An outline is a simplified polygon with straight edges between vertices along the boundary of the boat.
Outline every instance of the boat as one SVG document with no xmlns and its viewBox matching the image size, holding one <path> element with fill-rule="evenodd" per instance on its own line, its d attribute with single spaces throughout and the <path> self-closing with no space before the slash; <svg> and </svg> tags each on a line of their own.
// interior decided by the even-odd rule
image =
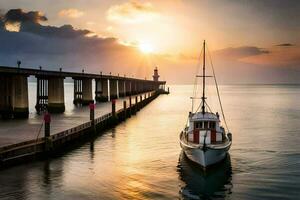
<svg viewBox="0 0 300 200">
<path fill-rule="evenodd" d="M 215 75 L 215 71 L 212 64 L 211 64 L 213 76 L 206 76 L 205 71 L 206 73 L 206 44 L 204 40 L 203 45 L 203 63 L 202 67 L 203 75 L 196 75 L 195 85 L 197 85 L 197 79 L 202 77 L 202 95 L 200 104 L 194 112 L 193 110 L 194 104 L 194 100 L 198 98 L 194 95 L 192 98 L 192 110 L 189 114 L 186 126 L 180 134 L 180 145 L 184 153 L 188 159 L 198 164 L 205 169 L 220 162 L 226 158 L 227 153 L 231 147 L 232 141 L 232 135 L 229 131 L 225 118 L 222 105 L 218 87 L 217 80 Z M 223 120 L 226 126 L 227 132 L 221 124 L 221 118 L 218 112 L 215 113 L 211 111 L 206 99 L 205 93 L 206 79 L 208 77 L 213 77 L 215 82 L 219 102 L 222 113 Z"/>
</svg>

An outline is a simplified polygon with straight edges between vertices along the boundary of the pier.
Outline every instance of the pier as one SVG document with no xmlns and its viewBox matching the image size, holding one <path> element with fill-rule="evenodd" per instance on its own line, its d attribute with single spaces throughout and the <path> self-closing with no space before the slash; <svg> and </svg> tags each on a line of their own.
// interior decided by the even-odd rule
<svg viewBox="0 0 300 200">
<path fill-rule="evenodd" d="M 34 69 L 15 67 L 0 66 L 0 91 L 1 95 L 0 100 L 0 116 L 5 119 L 18 118 L 27 118 L 29 113 L 28 108 L 28 77 L 32 76 L 36 77 L 37 83 L 36 92 L 37 90 L 36 103 L 35 107 L 38 113 L 46 110 L 51 113 L 62 113 L 65 111 L 64 92 L 64 79 L 68 77 L 72 78 L 74 82 L 74 97 L 73 104 L 90 105 L 88 104 L 95 101 L 100 102 L 104 102 L 122 97 L 134 95 L 157 90 L 165 90 L 166 81 L 158 81 L 157 75 L 154 74 L 155 78 L 154 80 L 147 80 L 134 78 L 109 75 L 102 74 L 102 71 L 99 74 L 85 73 L 83 69 L 82 72 L 66 72 L 61 69 L 57 71 L 44 70 L 40 67 L 39 69 Z M 92 87 L 92 81 L 95 81 L 95 92 Z M 93 100 L 93 91 L 96 96 Z"/>
<path fill-rule="evenodd" d="M 99 74 L 88 74 L 83 72 L 79 73 L 58 71 L 50 71 L 39 69 L 32 69 L 5 67 L 0 67 L 0 79 L 1 83 L 0 88 L 1 95 L 0 102 L 0 114 L 2 118 L 6 120 L 1 127 L 0 158 L 0 168 L 5 168 L 17 164 L 41 158 L 43 159 L 58 152 L 63 152 L 66 147 L 88 140 L 102 133 L 102 130 L 113 127 L 135 114 L 141 109 L 161 94 L 165 94 L 169 92 L 165 90 L 166 81 L 158 81 L 157 68 L 154 73 L 153 80 L 147 80 L 116 76 Z M 75 106 L 74 110 L 79 110 L 79 112 L 73 115 L 65 114 L 65 99 L 70 100 L 70 98 L 65 98 L 65 90 L 64 79 L 70 76 L 74 82 L 73 88 L 74 92 L 73 103 L 80 106 Z M 36 84 L 36 97 L 29 97 L 28 81 L 27 76 L 35 76 L 37 81 Z M 36 99 L 35 106 L 36 114 L 34 119 L 27 119 L 29 115 L 29 101 Z M 70 92 L 70 84 L 66 90 Z M 18 119 L 18 125 L 14 124 Z"/>
<path fill-rule="evenodd" d="M 44 114 L 44 127 L 41 133 L 41 136 L 34 139 L 28 140 L 14 144 L 4 146 L 0 147 L 0 169 L 3 168 L 37 159 L 42 159 L 63 151 L 66 148 L 73 145 L 94 137 L 101 134 L 103 130 L 110 128 L 125 120 L 135 114 L 141 109 L 161 94 L 157 91 L 153 91 L 140 96 L 140 98 L 135 97 L 135 102 L 128 105 L 126 100 L 123 101 L 123 108 L 116 110 L 116 103 L 114 99 L 111 103 L 111 112 L 108 113 L 101 116 L 96 117 L 94 113 L 94 104 L 89 104 L 90 114 L 90 120 L 68 129 L 55 133 L 51 133 L 51 118 L 50 114 Z M 131 102 L 131 97 L 129 97 L 129 101 Z"/>
</svg>

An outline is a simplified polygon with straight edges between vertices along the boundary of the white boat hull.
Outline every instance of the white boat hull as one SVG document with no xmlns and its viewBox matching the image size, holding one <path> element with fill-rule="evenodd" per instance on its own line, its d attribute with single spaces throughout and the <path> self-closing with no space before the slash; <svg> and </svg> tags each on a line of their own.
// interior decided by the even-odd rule
<svg viewBox="0 0 300 200">
<path fill-rule="evenodd" d="M 186 145 L 182 142 L 181 141 L 181 146 L 187 158 L 196 163 L 200 165 L 204 168 L 222 161 L 225 158 L 228 151 L 230 147 L 231 143 L 223 148 L 214 149 L 212 148 L 206 147 L 204 151 L 202 148 L 202 147 L 195 148 L 188 145 Z"/>
<path fill-rule="evenodd" d="M 223 160 L 226 156 L 227 151 L 221 150 L 207 150 L 204 152 L 203 150 L 199 149 L 186 148 L 184 151 L 185 155 L 191 160 L 196 163 L 202 166 L 203 167 L 207 167 L 211 165 L 215 164 Z"/>
</svg>

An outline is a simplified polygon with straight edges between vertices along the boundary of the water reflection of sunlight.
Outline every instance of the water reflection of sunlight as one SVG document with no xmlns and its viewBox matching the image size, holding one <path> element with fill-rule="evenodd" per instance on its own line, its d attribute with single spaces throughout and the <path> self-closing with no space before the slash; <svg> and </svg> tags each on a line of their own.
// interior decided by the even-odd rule
<svg viewBox="0 0 300 200">
<path fill-rule="evenodd" d="M 126 123 L 126 135 L 121 139 L 116 136 L 115 146 L 115 150 L 119 152 L 115 156 L 115 160 L 119 163 L 114 166 L 114 170 L 120 175 L 120 179 L 118 185 L 117 191 L 118 198 L 129 199 L 144 199 L 146 193 L 151 191 L 151 187 L 147 182 L 148 177 L 146 175 L 148 170 L 143 166 L 149 159 L 149 155 L 147 149 L 145 148 L 147 143 L 146 138 L 143 131 L 138 127 L 136 125 L 137 118 L 134 117 L 130 119 L 132 123 Z"/>
</svg>

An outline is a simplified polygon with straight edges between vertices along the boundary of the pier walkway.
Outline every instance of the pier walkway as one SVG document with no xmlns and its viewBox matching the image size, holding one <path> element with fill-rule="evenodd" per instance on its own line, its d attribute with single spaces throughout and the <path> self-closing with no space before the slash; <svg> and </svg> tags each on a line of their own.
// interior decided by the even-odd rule
<svg viewBox="0 0 300 200">
<path fill-rule="evenodd" d="M 43 115 L 38 115 L 33 111 L 28 119 L 2 120 L 0 122 L 0 147 L 22 142 L 29 140 L 36 139 L 40 131 L 39 139 L 44 136 L 44 127 L 40 128 L 43 122 Z M 65 113 L 61 114 L 51 114 L 51 135 L 79 125 L 90 120 L 90 111 L 88 106 L 78 107 L 74 106 L 72 109 L 67 109 Z M 95 118 L 99 117 L 112 112 L 111 102 L 103 102 L 101 103 L 97 103 L 95 107 Z M 129 104 L 129 97 L 125 97 L 116 100 L 116 110 L 123 108 L 123 101 L 126 100 L 128 106 Z M 132 96 L 132 101 L 135 105 L 135 96 Z M 140 95 L 144 96 L 146 93 L 144 94 L 135 95 L 139 97 Z"/>
</svg>

